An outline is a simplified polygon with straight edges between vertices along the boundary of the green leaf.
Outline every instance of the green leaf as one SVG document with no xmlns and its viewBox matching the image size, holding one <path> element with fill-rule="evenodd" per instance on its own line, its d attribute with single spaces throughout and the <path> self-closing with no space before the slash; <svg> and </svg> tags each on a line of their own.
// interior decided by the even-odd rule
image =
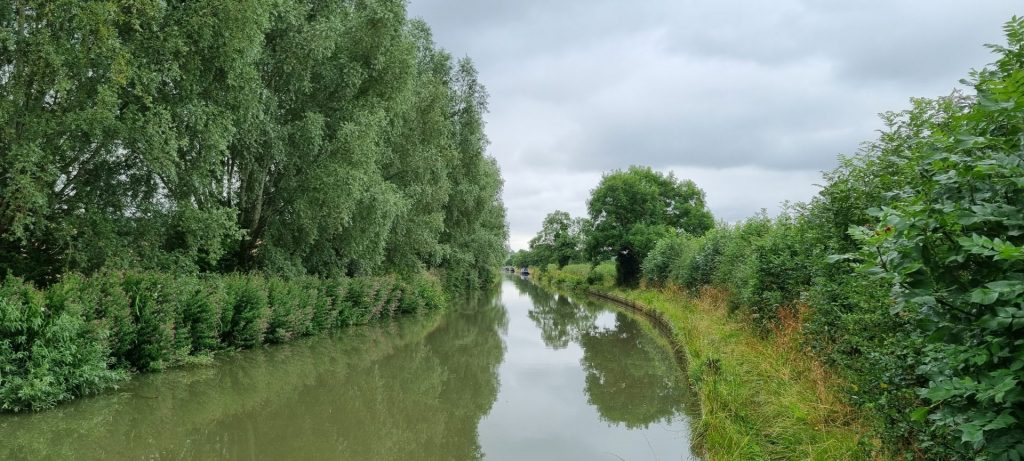
<svg viewBox="0 0 1024 461">
<path fill-rule="evenodd" d="M 983 431 L 986 431 L 1000 429 L 1008 427 L 1017 422 L 1017 420 L 1007 412 L 1004 412 L 997 417 L 983 428 Z"/>
<path fill-rule="evenodd" d="M 929 412 L 929 407 L 919 407 L 910 413 L 911 420 L 918 422 L 924 421 L 927 416 Z"/>
<path fill-rule="evenodd" d="M 989 289 L 982 288 L 973 290 L 970 294 L 969 301 L 973 303 L 985 305 L 991 304 L 997 300 L 999 296 L 999 292 Z"/>
<path fill-rule="evenodd" d="M 855 258 L 855 256 L 851 254 L 839 254 L 835 255 L 830 255 L 825 258 L 828 263 L 835 263 L 840 261 L 844 261 L 851 260 Z"/>
<path fill-rule="evenodd" d="M 968 443 L 974 444 L 983 440 L 983 432 L 981 428 L 975 424 L 971 423 L 963 425 L 960 429 L 962 434 L 962 441 Z"/>
</svg>

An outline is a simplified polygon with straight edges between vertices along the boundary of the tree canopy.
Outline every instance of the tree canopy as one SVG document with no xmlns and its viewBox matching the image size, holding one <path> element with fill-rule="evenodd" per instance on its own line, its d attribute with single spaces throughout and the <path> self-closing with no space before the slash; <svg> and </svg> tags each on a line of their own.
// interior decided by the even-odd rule
<svg viewBox="0 0 1024 461">
<path fill-rule="evenodd" d="M 660 239 L 666 236 L 681 232 L 699 236 L 714 226 L 712 214 L 705 207 L 704 192 L 689 180 L 679 180 L 671 173 L 665 175 L 648 167 L 632 166 L 625 171 L 617 170 L 605 175 L 592 193 L 587 205 L 590 219 L 593 224 L 588 245 L 589 252 L 596 259 L 616 258 L 618 283 L 633 284 L 639 279 L 641 261 Z"/>
<path fill-rule="evenodd" d="M 574 218 L 567 212 L 556 210 L 546 216 L 542 223 L 542 228 L 535 237 L 531 239 L 529 243 L 532 254 L 531 263 L 541 265 L 556 264 L 560 267 L 578 259 L 584 247 L 590 225 L 589 220 L 582 218 Z"/>
<path fill-rule="evenodd" d="M 187 272 L 261 270 L 287 274 L 372 274 L 438 268 L 449 272 L 453 283 L 473 287 L 501 261 L 507 234 L 498 167 L 487 154 L 483 119 L 488 96 L 468 58 L 457 61 L 434 44 L 428 26 L 407 18 L 403 0 L 349 0 L 325 2 L 250 0 L 240 2 L 119 0 L 115 1 L 33 0 L 0 6 L 0 245 L 0 270 L 47 284 L 62 272 L 134 267 Z"/>
</svg>

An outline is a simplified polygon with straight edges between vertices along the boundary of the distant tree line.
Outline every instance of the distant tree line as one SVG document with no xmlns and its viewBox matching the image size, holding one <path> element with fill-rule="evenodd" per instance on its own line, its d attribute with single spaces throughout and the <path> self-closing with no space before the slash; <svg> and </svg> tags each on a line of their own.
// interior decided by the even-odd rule
<svg viewBox="0 0 1024 461">
<path fill-rule="evenodd" d="M 288 275 L 352 276 L 440 269 L 451 286 L 478 287 L 502 261 L 507 233 L 498 166 L 486 153 L 483 116 L 488 98 L 469 59 L 456 60 L 435 45 L 425 23 L 408 19 L 403 0 L 346 0 L 315 2 L 297 0 L 191 1 L 123 0 L 114 1 L 28 0 L 0 5 L 0 271 L 47 285 L 66 272 L 92 273 L 102 269 L 148 269 L 178 273 L 258 271 Z"/>
<path fill-rule="evenodd" d="M 565 211 L 556 211 L 547 215 L 538 234 L 529 242 L 529 249 L 510 253 L 506 260 L 508 265 L 545 267 L 551 263 L 561 267 L 570 263 L 616 261 L 617 282 L 623 285 L 635 285 L 640 279 L 642 261 L 660 239 L 684 233 L 699 235 L 714 226 L 713 217 L 706 207 L 704 192 L 691 181 L 677 179 L 672 173 L 664 174 L 648 167 L 632 166 L 625 170 L 618 170 L 604 175 L 600 183 L 592 192 L 588 202 L 588 218 L 573 218 Z"/>
<path fill-rule="evenodd" d="M 855 156 L 842 158 L 839 167 L 825 174 L 825 186 L 810 202 L 791 206 L 775 219 L 762 213 L 736 224 L 711 225 L 694 199 L 687 220 L 654 219 L 681 208 L 653 187 L 634 188 L 622 198 L 606 186 L 639 170 L 612 173 L 594 192 L 588 205 L 594 226 L 583 238 L 587 249 L 567 259 L 592 263 L 613 256 L 619 269 L 619 283 L 628 283 L 635 257 L 641 258 L 640 275 L 647 286 L 669 285 L 695 291 L 708 284 L 727 289 L 733 311 L 767 335 L 785 318 L 802 318 L 803 345 L 847 379 L 849 400 L 878 418 L 876 434 L 886 447 L 911 459 L 1024 460 L 1024 18 L 1014 18 L 1005 25 L 1007 45 L 989 45 L 999 58 L 964 81 L 975 91 L 931 99 L 913 99 L 911 109 L 881 115 L 887 127 Z M 534 265 L 562 263 L 545 255 L 539 243 L 511 257 Z M 601 279 L 587 274 L 584 266 L 555 272 L 585 283 Z M 662 206 L 665 213 L 640 211 Z M 617 216 L 625 216 L 625 226 L 616 224 Z"/>
</svg>

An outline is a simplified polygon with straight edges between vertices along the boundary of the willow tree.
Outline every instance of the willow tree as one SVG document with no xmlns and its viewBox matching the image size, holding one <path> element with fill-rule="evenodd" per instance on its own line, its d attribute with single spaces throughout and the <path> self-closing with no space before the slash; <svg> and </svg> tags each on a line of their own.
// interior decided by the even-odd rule
<svg viewBox="0 0 1024 461">
<path fill-rule="evenodd" d="M 101 266 L 137 264 L 175 268 L 209 266 L 216 261 L 236 234 L 231 209 L 220 203 L 218 176 L 225 150 L 236 134 L 235 123 L 251 116 L 257 78 L 254 67 L 269 10 L 260 2 L 200 1 L 169 5 L 154 1 L 92 2 L 49 0 L 10 3 L 0 8 L 0 166 L 0 245 L 2 269 L 44 281 L 60 270 L 92 270 Z"/>
<path fill-rule="evenodd" d="M 470 286 L 478 286 L 492 275 L 494 268 L 500 265 L 505 256 L 505 243 L 507 239 L 507 224 L 505 220 L 505 209 L 501 199 L 503 183 L 497 162 L 486 154 L 487 139 L 483 130 L 484 124 L 483 115 L 487 109 L 487 91 L 479 82 L 477 73 L 470 60 L 464 58 L 458 62 L 454 75 L 452 112 L 454 119 L 454 144 L 456 151 L 456 164 L 447 174 L 452 187 L 451 198 L 448 202 L 441 241 L 446 246 L 442 264 L 450 272 L 452 281 Z"/>
<path fill-rule="evenodd" d="M 297 0 L 184 1 L 128 0 L 94 1 L 34 1 L 0 4 L 0 249 L 0 271 L 46 282 L 62 272 L 134 267 L 179 271 L 263 270 L 280 273 L 369 274 L 440 268 L 476 280 L 498 263 L 506 235 L 500 175 L 486 151 L 483 120 L 487 97 L 470 62 L 457 63 L 434 44 L 425 23 L 408 20 L 403 0 L 343 0 L 324 2 Z"/>
</svg>

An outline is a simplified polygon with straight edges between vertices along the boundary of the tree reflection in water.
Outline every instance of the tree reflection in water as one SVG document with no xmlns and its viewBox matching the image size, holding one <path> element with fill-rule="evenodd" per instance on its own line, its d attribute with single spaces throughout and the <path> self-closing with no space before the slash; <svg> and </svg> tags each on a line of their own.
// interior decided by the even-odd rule
<svg viewBox="0 0 1024 461">
<path fill-rule="evenodd" d="M 0 459 L 340 459 L 379 460 L 410 459 L 478 459 L 483 456 L 477 433 L 478 422 L 489 412 L 498 394 L 497 371 L 505 352 L 500 332 L 507 328 L 507 313 L 496 292 L 456 303 L 462 307 L 420 318 L 404 318 L 396 322 L 344 330 L 335 338 L 321 338 L 242 352 L 224 359 L 218 366 L 140 376 L 121 391 L 77 401 L 47 413 L 0 416 Z"/>
<path fill-rule="evenodd" d="M 594 406 L 605 421 L 615 424 L 622 424 L 631 429 L 644 428 L 658 422 L 669 423 L 684 411 L 688 389 L 678 365 L 665 344 L 656 337 L 652 327 L 644 328 L 646 320 L 596 301 L 575 302 L 560 294 L 554 294 L 529 281 L 515 279 L 516 288 L 530 297 L 533 307 L 528 315 L 541 331 L 545 344 L 554 349 L 566 348 L 572 343 L 578 344 L 583 352 L 581 364 L 586 373 L 585 390 L 589 403 Z M 606 328 L 597 326 L 598 315 L 603 312 L 614 312 L 614 327 Z"/>
</svg>

